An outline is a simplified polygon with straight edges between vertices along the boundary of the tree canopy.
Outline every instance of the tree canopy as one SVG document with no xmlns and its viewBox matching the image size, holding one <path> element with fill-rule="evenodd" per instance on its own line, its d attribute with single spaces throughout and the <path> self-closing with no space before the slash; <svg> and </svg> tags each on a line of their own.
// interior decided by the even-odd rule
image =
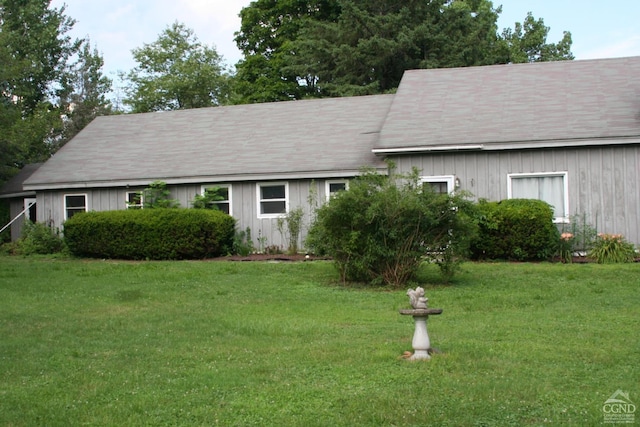
<svg viewBox="0 0 640 427">
<path fill-rule="evenodd" d="M 516 22 L 513 29 L 507 28 L 503 30 L 501 40 L 503 47 L 508 53 L 509 62 L 516 63 L 553 61 L 574 59 L 571 49 L 572 42 L 571 33 L 566 31 L 563 32 L 563 38 L 557 43 L 547 43 L 547 38 L 550 28 L 545 26 L 542 18 L 536 20 L 533 16 L 531 12 L 529 12 L 523 23 Z"/>
<path fill-rule="evenodd" d="M 255 0 L 241 11 L 241 28 L 235 40 L 245 57 L 237 64 L 236 89 L 240 102 L 262 102 L 310 97 L 358 95 L 390 92 L 396 89 L 406 69 L 457 67 L 515 62 L 571 59 L 571 35 L 567 32 L 558 44 L 546 43 L 548 31 L 542 19 L 536 20 L 530 13 L 522 24 L 516 23 L 514 30 L 506 29 L 498 33 L 497 20 L 502 9 L 487 0 L 291 0 L 287 1 Z"/>
<path fill-rule="evenodd" d="M 104 95 L 108 90 L 107 80 L 102 77 L 99 70 L 103 61 L 95 51 L 91 59 L 86 51 L 88 42 L 81 39 L 73 39 L 67 34 L 76 22 L 65 14 L 65 8 L 49 8 L 49 0 L 0 0 L 0 184 L 26 164 L 46 160 L 82 126 L 88 124 L 88 119 L 80 123 L 71 111 L 71 105 L 77 111 L 82 111 L 85 98 L 79 93 L 86 92 L 80 77 L 83 69 L 90 61 L 97 79 L 102 79 L 102 85 L 96 89 Z M 108 101 L 101 97 L 101 104 L 107 107 Z"/>
<path fill-rule="evenodd" d="M 213 47 L 209 47 L 199 42 L 193 31 L 183 24 L 176 22 L 162 32 L 156 41 L 133 50 L 132 54 L 138 65 L 124 76 L 128 83 L 124 103 L 130 106 L 133 112 L 144 112 L 208 107 L 226 103 L 229 95 L 229 77 L 222 62 L 222 58 Z"/>
</svg>

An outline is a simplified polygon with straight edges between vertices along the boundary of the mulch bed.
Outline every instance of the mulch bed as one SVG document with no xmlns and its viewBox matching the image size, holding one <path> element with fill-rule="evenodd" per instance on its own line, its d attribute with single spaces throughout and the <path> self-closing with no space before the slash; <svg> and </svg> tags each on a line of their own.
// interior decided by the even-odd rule
<svg viewBox="0 0 640 427">
<path fill-rule="evenodd" d="M 298 254 L 291 255 L 287 254 L 253 254 L 246 256 L 237 255 L 214 258 L 211 260 L 216 261 L 282 261 L 295 262 L 319 260 L 326 260 L 330 258 L 312 255 Z"/>
</svg>

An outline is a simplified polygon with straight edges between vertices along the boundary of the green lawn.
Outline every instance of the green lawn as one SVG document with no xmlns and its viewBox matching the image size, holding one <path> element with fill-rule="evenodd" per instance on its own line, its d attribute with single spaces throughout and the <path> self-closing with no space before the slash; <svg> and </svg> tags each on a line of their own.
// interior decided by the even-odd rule
<svg viewBox="0 0 640 427">
<path fill-rule="evenodd" d="M 426 289 L 430 307 L 445 309 L 442 315 L 429 318 L 431 343 L 443 352 L 427 362 L 409 362 L 398 357 L 412 346 L 413 320 L 397 312 L 409 307 L 405 289 L 392 291 L 344 288 L 335 283 L 337 274 L 329 262 L 282 263 L 89 261 L 45 258 L 0 257 L 0 426 L 137 425 L 312 426 L 407 426 L 600 425 L 603 421 L 602 403 L 618 389 L 628 392 L 633 403 L 640 404 L 640 265 L 467 264 L 451 286 L 438 285 L 438 268 L 425 265 L 419 281 Z"/>
</svg>

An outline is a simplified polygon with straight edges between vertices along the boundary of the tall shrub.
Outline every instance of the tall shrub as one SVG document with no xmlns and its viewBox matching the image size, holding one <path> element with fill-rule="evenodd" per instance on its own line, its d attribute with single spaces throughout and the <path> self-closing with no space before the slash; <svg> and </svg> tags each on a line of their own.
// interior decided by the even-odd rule
<svg viewBox="0 0 640 427">
<path fill-rule="evenodd" d="M 400 286 L 412 279 L 421 263 L 427 258 L 444 262 L 452 262 L 465 252 L 467 239 L 473 226 L 464 212 L 470 203 L 460 195 L 437 195 L 427 186 L 423 188 L 419 183 L 417 170 L 407 176 L 390 175 L 384 176 L 367 169 L 362 175 L 350 182 L 349 189 L 334 196 L 316 212 L 316 219 L 310 229 L 307 244 L 314 252 L 329 255 L 333 258 L 343 281 L 355 281 Z M 446 253 L 453 256 L 442 257 Z"/>
<path fill-rule="evenodd" d="M 479 218 L 479 231 L 477 237 L 473 239 L 471 247 L 472 257 L 476 259 L 499 259 L 523 261 L 549 259 L 556 253 L 560 239 L 559 231 L 553 222 L 553 210 L 550 205 L 540 200 L 520 199 L 511 199 L 498 202 L 490 202 L 482 201 L 478 204 Z"/>
</svg>

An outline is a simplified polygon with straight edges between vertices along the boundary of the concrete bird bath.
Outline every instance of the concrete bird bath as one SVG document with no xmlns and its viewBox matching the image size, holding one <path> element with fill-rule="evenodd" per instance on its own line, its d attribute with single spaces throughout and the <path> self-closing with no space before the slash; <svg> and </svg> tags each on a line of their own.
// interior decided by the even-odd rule
<svg viewBox="0 0 640 427">
<path fill-rule="evenodd" d="M 400 315 L 411 315 L 414 319 L 415 325 L 415 329 L 412 342 L 412 346 L 414 350 L 414 354 L 408 360 L 426 360 L 430 359 L 429 351 L 431 347 L 427 329 L 427 320 L 429 315 L 438 315 L 442 313 L 443 309 L 431 309 L 427 307 L 428 300 L 424 295 L 424 288 L 418 287 L 414 290 L 410 289 L 407 291 L 412 309 L 400 310 Z"/>
</svg>

